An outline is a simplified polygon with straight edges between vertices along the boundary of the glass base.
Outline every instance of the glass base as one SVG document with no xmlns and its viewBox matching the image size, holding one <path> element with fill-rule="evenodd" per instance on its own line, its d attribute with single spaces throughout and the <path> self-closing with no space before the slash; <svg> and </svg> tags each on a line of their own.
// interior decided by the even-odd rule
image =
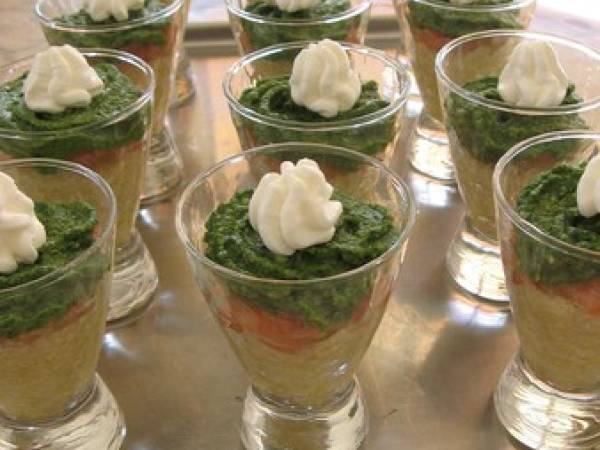
<svg viewBox="0 0 600 450">
<path fill-rule="evenodd" d="M 572 396 L 558 391 L 546 385 L 528 372 L 519 353 L 518 353 L 503 373 L 494 395 L 494 401 L 497 414 L 502 424 L 513 437 L 528 447 L 547 450 L 580 449 L 600 449 L 600 393 L 591 396 L 577 395 Z"/>
<path fill-rule="evenodd" d="M 452 162 L 449 148 L 447 135 L 443 125 L 424 111 L 420 115 L 413 135 L 410 152 L 408 158 L 412 167 L 419 172 L 431 178 L 446 184 L 455 183 L 454 167 Z"/>
<path fill-rule="evenodd" d="M 146 169 L 141 201 L 141 204 L 145 206 L 164 199 L 172 195 L 182 180 L 182 162 L 176 145 L 168 127 L 166 127 L 160 135 L 152 137 L 152 143 Z"/>
<path fill-rule="evenodd" d="M 141 238 L 139 232 L 135 230 L 133 237 L 127 246 L 117 251 L 113 276 L 111 291 L 110 307 L 108 317 L 109 325 L 113 326 L 118 323 L 127 322 L 136 316 L 136 312 L 140 311 L 148 306 L 158 285 L 158 274 L 153 260 L 145 244 Z"/>
<path fill-rule="evenodd" d="M 186 53 L 182 50 L 183 53 L 177 64 L 175 76 L 175 80 L 171 94 L 171 98 L 169 108 L 176 108 L 181 106 L 194 97 L 196 92 L 194 84 L 194 77 L 193 75 L 190 61 Z"/>
<path fill-rule="evenodd" d="M 355 379 L 349 388 L 346 395 L 332 407 L 325 410 L 304 410 L 292 409 L 288 406 L 279 405 L 262 398 L 251 386 L 248 390 L 245 400 L 243 412 L 241 438 L 246 449 L 251 450 L 282 449 L 305 450 L 354 450 L 359 448 L 366 435 L 368 427 L 366 412 L 359 385 Z"/>
<path fill-rule="evenodd" d="M 446 256 L 446 265 L 451 276 L 460 287 L 470 293 L 484 299 L 496 302 L 508 302 L 509 300 L 498 244 L 488 240 L 472 229 L 465 219 L 461 225 L 450 244 Z"/>
<path fill-rule="evenodd" d="M 123 416 L 115 399 L 100 377 L 96 375 L 96 379 L 92 390 L 76 409 L 64 417 L 54 421 L 38 424 L 20 424 L 10 421 L 5 422 L 0 417 L 0 449 L 29 450 L 37 449 L 52 450 L 116 450 L 120 449 L 125 437 L 125 426 Z"/>
</svg>

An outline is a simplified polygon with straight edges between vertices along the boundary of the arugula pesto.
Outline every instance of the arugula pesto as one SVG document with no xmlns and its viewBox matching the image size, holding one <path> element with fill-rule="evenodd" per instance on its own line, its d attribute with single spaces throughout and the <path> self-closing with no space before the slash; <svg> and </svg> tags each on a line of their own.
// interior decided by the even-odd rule
<svg viewBox="0 0 600 450">
<path fill-rule="evenodd" d="M 464 149 L 475 158 L 486 163 L 496 163 L 503 154 L 516 144 L 526 139 L 546 132 L 587 128 L 585 121 L 576 113 L 557 115 L 531 115 L 519 114 L 495 110 L 489 107 L 479 105 L 454 93 L 450 93 L 446 100 L 447 125 L 456 135 Z M 467 83 L 463 88 L 475 93 L 484 98 L 502 102 L 497 88 L 498 84 L 498 77 L 491 76 Z M 543 148 L 543 152 L 549 152 L 559 155 L 571 149 L 572 143 L 566 141 L 549 143 Z M 561 105 L 569 105 L 576 104 L 582 101 L 575 91 L 575 87 L 571 84 Z"/>
<path fill-rule="evenodd" d="M 578 182 L 583 174 L 584 167 L 576 166 L 560 165 L 540 175 L 521 191 L 517 204 L 517 211 L 521 217 L 531 223 L 544 232 L 564 242 L 589 250 L 600 252 L 600 214 L 587 219 L 579 214 L 576 195 Z M 600 267 L 592 265 L 587 261 L 568 256 L 536 241 L 520 232 L 517 237 L 517 251 L 520 267 L 532 280 L 549 284 L 557 284 L 581 281 L 600 276 Z"/>
<path fill-rule="evenodd" d="M 326 118 L 293 102 L 289 82 L 289 76 L 260 79 L 254 87 L 244 90 L 239 100 L 240 104 L 260 114 L 286 121 L 300 122 L 308 124 L 315 123 L 337 122 L 352 119 L 376 112 L 387 107 L 389 103 L 381 98 L 376 81 L 363 82 L 360 96 L 353 108 L 330 118 Z M 350 148 L 366 154 L 373 155 L 383 152 L 394 136 L 395 115 L 391 114 L 386 118 L 374 121 L 368 125 L 342 131 L 329 131 L 291 130 L 258 123 L 247 119 L 243 119 L 246 127 L 250 129 L 258 144 L 262 144 L 297 141 L 328 144 Z"/>
<path fill-rule="evenodd" d="M 35 214 L 46 229 L 47 241 L 39 250 L 39 257 L 34 264 L 20 264 L 15 272 L 8 274 L 0 274 L 0 289 L 9 289 L 38 279 L 66 265 L 91 246 L 94 241 L 93 232 L 98 222 L 95 209 L 86 203 L 78 202 L 67 204 L 50 204 L 39 202 L 35 204 Z M 52 320 L 61 317 L 71 306 L 85 297 L 86 291 L 107 271 L 107 262 L 95 258 L 72 270 L 54 283 L 50 289 L 22 291 L 0 295 L 0 337 L 13 337 L 43 326 Z"/>
<path fill-rule="evenodd" d="M 5 139 L 0 136 L 0 151 L 15 157 L 46 157 L 58 159 L 68 159 L 81 152 L 88 152 L 94 150 L 110 150 L 142 138 L 145 128 L 145 113 L 137 112 L 132 114 L 127 118 L 101 128 L 86 130 L 70 130 L 72 129 L 113 117 L 138 99 L 142 94 L 131 80 L 112 64 L 102 63 L 93 66 L 104 83 L 104 88 L 101 93 L 93 97 L 90 106 L 83 108 L 69 108 L 61 113 L 41 113 L 30 110 L 25 103 L 22 92 L 25 75 L 0 86 L 0 129 L 26 132 L 31 131 L 57 132 L 37 139 Z"/>
<path fill-rule="evenodd" d="M 235 271 L 261 278 L 288 280 L 304 280 L 326 277 L 346 272 L 359 267 L 375 259 L 391 247 L 398 237 L 398 233 L 387 210 L 383 206 L 363 203 L 335 191 L 332 199 L 342 201 L 343 211 L 336 227 L 335 235 L 330 242 L 313 246 L 297 251 L 291 256 L 276 255 L 265 247 L 259 235 L 252 227 L 248 218 L 248 207 L 253 191 L 238 192 L 229 202 L 221 205 L 213 212 L 206 224 L 206 232 L 204 238 L 206 245 L 206 256 L 217 263 Z M 276 314 L 291 314 L 307 323 L 322 329 L 349 318 L 367 295 L 372 282 L 369 273 L 349 281 L 317 283 L 297 289 L 281 286 L 254 286 L 227 280 L 232 289 L 255 306 Z"/>
</svg>

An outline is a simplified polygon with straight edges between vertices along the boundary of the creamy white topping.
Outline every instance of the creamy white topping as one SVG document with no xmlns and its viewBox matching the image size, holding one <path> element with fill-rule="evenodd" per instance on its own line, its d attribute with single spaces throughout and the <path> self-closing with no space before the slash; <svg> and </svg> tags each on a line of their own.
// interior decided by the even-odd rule
<svg viewBox="0 0 600 450">
<path fill-rule="evenodd" d="M 19 263 L 34 263 L 38 257 L 38 250 L 46 241 L 46 235 L 44 227 L 35 216 L 33 201 L 18 189 L 13 179 L 4 173 L 0 173 L 0 273 L 11 273 L 16 271 Z"/>
<path fill-rule="evenodd" d="M 38 112 L 60 113 L 69 107 L 85 107 L 89 105 L 93 97 L 102 91 L 104 84 L 95 71 L 87 62 L 84 56 L 76 49 L 69 45 L 51 47 L 37 54 L 34 58 L 30 69 L 23 86 L 25 103 L 29 109 Z"/>
<path fill-rule="evenodd" d="M 329 39 L 325 39 L 317 43 L 312 43 L 306 48 L 301 51 L 294 61 L 290 82 L 292 99 L 297 104 L 305 107 L 325 117 L 335 117 L 338 113 L 351 109 L 359 98 L 361 91 L 361 84 L 358 74 L 351 68 L 348 56 L 340 44 Z"/>
<path fill-rule="evenodd" d="M 500 74 L 498 88 L 500 96 L 507 104 L 523 107 L 552 107 L 560 105 L 566 96 L 568 81 L 567 77 L 552 46 L 548 42 L 536 41 L 524 41 L 515 47 L 508 59 L 507 63 Z"/>
<path fill-rule="evenodd" d="M 249 218 L 252 226 L 259 233 L 264 244 L 271 252 L 282 255 L 291 255 L 297 250 L 306 248 L 313 245 L 329 242 L 335 233 L 335 225 L 342 212 L 342 203 L 330 200 L 334 188 L 326 181 L 324 175 L 315 161 L 308 159 L 302 159 L 295 165 L 287 160 L 281 164 L 281 174 L 271 172 L 263 176 L 254 192 L 249 205 Z"/>
<path fill-rule="evenodd" d="M 103 21 L 111 17 L 118 21 L 126 21 L 129 17 L 129 11 L 140 10 L 144 7 L 144 0 L 86 0 L 84 7 L 85 11 L 89 14 L 94 21 Z"/>
<path fill-rule="evenodd" d="M 600 213 L 600 155 L 597 155 L 589 161 L 579 182 L 577 188 L 577 202 L 579 211 L 582 216 L 588 218 Z"/>
<path fill-rule="evenodd" d="M 319 0 L 269 0 L 269 4 L 270 3 L 278 7 L 280 10 L 288 12 L 295 12 L 301 10 L 308 9 L 319 3 Z"/>
</svg>

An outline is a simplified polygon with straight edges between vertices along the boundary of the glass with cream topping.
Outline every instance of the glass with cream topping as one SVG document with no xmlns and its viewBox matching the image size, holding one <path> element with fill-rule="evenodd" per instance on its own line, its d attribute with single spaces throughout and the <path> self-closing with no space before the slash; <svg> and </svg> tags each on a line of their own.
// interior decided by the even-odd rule
<svg viewBox="0 0 600 450">
<path fill-rule="evenodd" d="M 546 132 L 576 129 L 600 130 L 600 86 L 596 81 L 600 75 L 600 52 L 575 42 L 551 35 L 521 31 L 499 30 L 472 34 L 458 39 L 445 46 L 437 56 L 436 65 L 445 124 L 447 130 L 459 188 L 466 207 L 465 218 L 449 247 L 446 260 L 449 272 L 459 286 L 471 293 L 488 300 L 506 302 L 508 298 L 498 245 L 492 187 L 492 174 L 497 161 L 513 146 L 526 139 Z M 564 143 L 539 154 L 540 164 L 568 149 Z"/>
<path fill-rule="evenodd" d="M 108 310 L 114 246 L 114 228 L 116 217 L 116 202 L 110 187 L 100 176 L 83 166 L 69 162 L 37 158 L 0 162 L 0 449 L 54 449 L 66 450 L 99 449 L 118 450 L 123 442 L 125 430 L 122 414 L 113 396 L 96 372 Z"/>
<path fill-rule="evenodd" d="M 174 76 L 176 50 L 182 37 L 184 13 L 184 0 L 93 0 L 36 0 L 35 12 L 49 45 L 68 44 L 78 48 L 103 48 L 116 49 L 136 55 L 150 65 L 154 71 L 155 81 L 152 134 L 152 145 L 149 152 L 142 194 L 142 203 L 150 203 L 171 196 L 182 179 L 182 163 L 166 119 Z"/>
<path fill-rule="evenodd" d="M 518 144 L 500 159 L 494 173 L 493 184 L 498 213 L 498 229 L 503 261 L 520 348 L 500 379 L 494 398 L 498 417 L 510 434 L 530 448 L 557 449 L 594 449 L 600 446 L 600 306 L 600 155 L 600 134 L 580 131 L 547 133 Z"/>
<path fill-rule="evenodd" d="M 242 419 L 242 440 L 247 449 L 281 448 L 308 449 L 357 449 L 367 433 L 366 413 L 355 372 L 381 320 L 402 260 L 405 241 L 416 216 L 412 196 L 404 182 L 377 160 L 353 151 L 319 144 L 295 143 L 259 147 L 227 159 L 194 179 L 183 194 L 176 211 L 176 227 L 187 252 L 203 296 L 249 376 L 251 383 L 244 404 Z M 351 171 L 333 178 L 326 175 L 339 163 L 359 167 L 373 182 L 370 190 L 360 189 Z"/>
</svg>

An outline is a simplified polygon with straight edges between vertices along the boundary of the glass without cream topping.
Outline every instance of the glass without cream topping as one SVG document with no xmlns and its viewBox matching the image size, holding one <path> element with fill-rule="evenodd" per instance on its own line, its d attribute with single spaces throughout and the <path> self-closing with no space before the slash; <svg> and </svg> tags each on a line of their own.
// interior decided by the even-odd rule
<svg viewBox="0 0 600 450">
<path fill-rule="evenodd" d="M 294 61 L 290 79 L 291 95 L 294 102 L 325 117 L 334 117 L 340 112 L 350 110 L 354 105 L 360 96 L 361 90 L 361 84 L 358 74 L 351 68 L 348 56 L 340 44 L 329 39 L 325 39 L 317 43 L 312 43 L 300 52 Z"/>
<path fill-rule="evenodd" d="M 586 218 L 592 217 L 600 212 L 600 155 L 597 155 L 588 162 L 586 166 L 583 174 L 579 181 L 577 188 L 577 201 L 579 213 Z"/>
<path fill-rule="evenodd" d="M 249 219 L 252 226 L 260 235 L 265 245 L 272 253 L 291 256 L 295 251 L 318 244 L 329 242 L 335 233 L 335 225 L 343 210 L 341 202 L 330 200 L 334 188 L 326 181 L 324 175 L 315 161 L 308 159 L 302 159 L 295 165 L 287 160 L 281 164 L 281 174 L 271 172 L 263 175 L 249 203 Z"/>
<path fill-rule="evenodd" d="M 103 82 L 93 68 L 89 66 L 84 56 L 76 49 L 68 44 L 63 46 L 54 46 L 37 54 L 34 58 L 31 67 L 23 85 L 24 96 L 27 107 L 32 110 L 38 112 L 60 113 L 69 107 L 86 107 L 91 103 L 92 97 L 100 93 L 104 87 Z"/>
<path fill-rule="evenodd" d="M 524 41 L 515 47 L 499 77 L 498 90 L 501 97 L 506 103 L 520 107 L 554 107 L 560 105 L 565 97 L 568 85 L 568 80 L 564 70 L 559 63 L 558 58 L 553 48 L 549 43 L 540 41 Z"/>
<path fill-rule="evenodd" d="M 33 264 L 38 258 L 38 250 L 46 241 L 46 233 L 44 227 L 34 214 L 34 203 L 29 197 L 19 190 L 12 178 L 4 173 L 0 173 L 0 273 L 8 274 L 16 271 L 19 263 Z"/>
<path fill-rule="evenodd" d="M 311 8 L 320 2 L 317 0 L 269 0 L 269 4 L 270 3 L 274 5 L 281 10 L 292 13 L 297 11 Z"/>
<path fill-rule="evenodd" d="M 129 11 L 138 10 L 142 9 L 144 6 L 144 0 L 87 0 L 84 7 L 85 10 L 93 20 L 98 22 L 106 20 L 112 16 L 116 21 L 126 21 L 129 17 Z"/>
</svg>

